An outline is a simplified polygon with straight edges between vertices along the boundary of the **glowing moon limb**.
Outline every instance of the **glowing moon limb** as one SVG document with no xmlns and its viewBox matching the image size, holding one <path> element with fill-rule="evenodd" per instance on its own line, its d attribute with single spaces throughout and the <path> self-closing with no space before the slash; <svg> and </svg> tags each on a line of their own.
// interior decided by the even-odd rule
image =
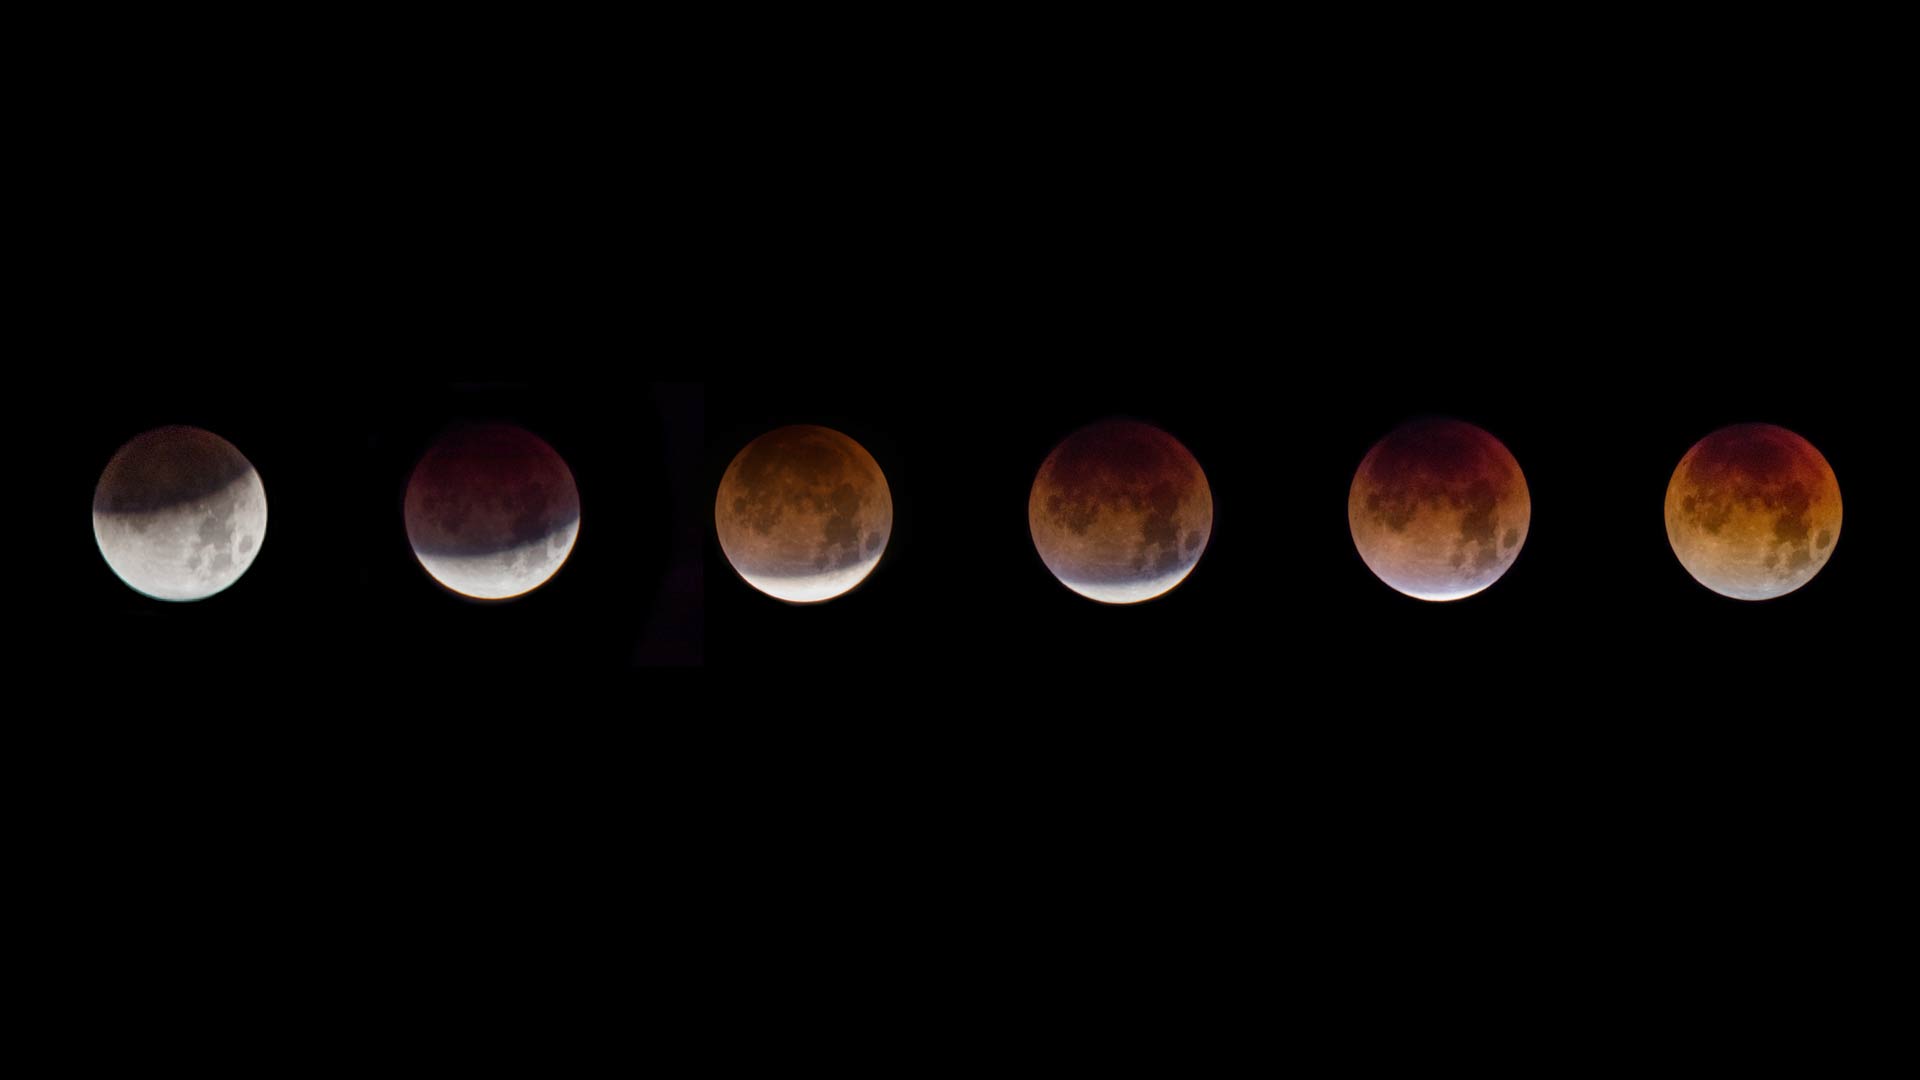
<svg viewBox="0 0 1920 1080">
<path fill-rule="evenodd" d="M 1089 599 L 1108 604 L 1131 604 L 1153 599 L 1165 594 L 1180 584 L 1191 572 L 1197 561 L 1174 574 L 1141 581 L 1094 583 L 1061 578 L 1061 583 L 1074 592 Z"/>
<path fill-rule="evenodd" d="M 840 596 L 861 583 L 876 567 L 879 560 L 875 558 L 855 565 L 828 572 L 806 576 L 791 577 L 757 574 L 736 570 L 745 581 L 756 589 L 778 599 L 799 604 L 817 603 Z"/>
<path fill-rule="evenodd" d="M 555 532 L 544 541 L 505 550 L 493 555 L 461 557 L 416 553 L 423 567 L 437 582 L 458 593 L 478 599 L 506 599 L 523 595 L 542 585 L 558 571 L 570 554 L 578 533 L 578 522 Z"/>
</svg>

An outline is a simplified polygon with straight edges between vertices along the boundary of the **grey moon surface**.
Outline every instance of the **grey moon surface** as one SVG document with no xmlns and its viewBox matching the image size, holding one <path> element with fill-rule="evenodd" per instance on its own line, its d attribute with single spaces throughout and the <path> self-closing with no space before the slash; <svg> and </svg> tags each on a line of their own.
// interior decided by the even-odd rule
<svg viewBox="0 0 1920 1080">
<path fill-rule="evenodd" d="M 524 594 L 550 581 L 571 554 L 580 528 L 580 498 L 573 475 L 559 453 L 533 433 L 512 424 L 493 423 L 463 426 L 441 435 L 416 466 L 405 489 L 404 518 L 408 539 L 418 561 L 433 579 L 458 594 L 481 599 L 506 599 Z"/>
<path fill-rule="evenodd" d="M 879 464 L 859 442 L 835 430 L 808 424 L 778 428 L 755 439 L 734 456 L 716 493 L 715 518 L 717 538 L 730 565 L 749 585 L 772 597 L 794 603 L 815 603 L 839 596 L 862 582 L 876 567 L 890 537 L 894 509 L 890 491 Z"/>
<path fill-rule="evenodd" d="M 259 555 L 266 531 L 267 509 L 263 483 L 251 464 L 232 443 L 211 432 L 189 426 L 168 426 L 147 431 L 122 446 L 107 465 L 94 492 L 93 521 L 97 545 L 110 568 L 125 584 L 144 595 L 166 601 L 194 601 L 213 596 L 237 582 Z"/>
</svg>

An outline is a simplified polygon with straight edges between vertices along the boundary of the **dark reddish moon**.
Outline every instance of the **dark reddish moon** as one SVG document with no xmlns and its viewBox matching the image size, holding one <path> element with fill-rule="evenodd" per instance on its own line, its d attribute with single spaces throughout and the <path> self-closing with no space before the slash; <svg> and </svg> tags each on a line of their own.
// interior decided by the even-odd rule
<svg viewBox="0 0 1920 1080">
<path fill-rule="evenodd" d="M 483 599 L 501 599 L 521 595 L 547 582 L 570 555 L 579 528 L 580 502 L 573 475 L 560 455 L 537 435 L 511 424 L 491 423 L 459 427 L 441 435 L 414 469 L 406 490 L 404 518 L 409 541 L 422 566 L 436 581 L 460 594 Z"/>
<path fill-rule="evenodd" d="M 1509 570 L 1526 538 L 1530 523 L 1530 495 L 1518 462 L 1501 442 L 1482 428 L 1454 419 L 1432 418 L 1413 421 L 1396 428 L 1372 447 L 1357 470 L 1350 490 L 1349 519 L 1352 536 L 1363 561 L 1387 586 L 1414 598 L 1441 601 L 1465 598 L 1486 589 Z"/>
<path fill-rule="evenodd" d="M 1127 604 L 1159 597 L 1181 583 L 1195 567 L 1212 533 L 1213 503 L 1209 483 L 1193 454 L 1171 434 L 1145 423 L 1118 418 L 1093 424 L 1070 435 L 1044 461 L 1030 490 L 1029 527 L 1041 560 L 1059 581 L 1076 593 L 1102 603 Z"/>
<path fill-rule="evenodd" d="M 1802 436 L 1772 424 L 1752 423 L 1725 427 L 1703 438 L 1683 456 L 1670 481 L 1665 502 L 1665 519 L 1670 542 L 1683 567 L 1705 587 L 1722 595 L 1745 601 L 1778 597 L 1802 587 L 1827 563 L 1838 541 L 1841 521 L 1841 499 L 1836 475 L 1822 454 Z"/>
</svg>

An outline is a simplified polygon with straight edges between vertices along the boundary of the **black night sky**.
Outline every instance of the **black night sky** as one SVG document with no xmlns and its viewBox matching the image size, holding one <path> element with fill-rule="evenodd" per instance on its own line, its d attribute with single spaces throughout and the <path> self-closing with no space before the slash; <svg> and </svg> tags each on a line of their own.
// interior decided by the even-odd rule
<svg viewBox="0 0 1920 1080">
<path fill-rule="evenodd" d="M 1686 109 L 1613 67 L 1549 95 L 1550 55 L 1517 82 L 1436 60 L 1427 76 L 1394 82 L 1355 66 L 1125 52 L 1112 72 L 1020 82 L 977 57 L 924 81 L 918 44 L 867 76 L 822 61 L 767 84 L 729 74 L 734 38 L 685 77 L 574 63 L 545 108 L 531 84 L 480 92 L 481 76 L 356 93 L 327 80 L 273 97 L 239 86 L 71 92 L 80 123 L 50 116 L 21 212 L 41 238 L 22 257 L 14 409 L 35 501 L 15 519 L 26 596 L 24 665 L 51 688 L 15 711 L 15 767 L 35 777 L 29 829 L 65 868 L 127 867 L 91 905 L 240 877 L 346 910 L 389 903 L 430 928 L 521 904 L 569 915 L 525 922 L 589 955 L 615 937 L 835 972 L 840 941 L 1036 954 L 1057 940 L 1093 974 L 1167 960 L 1133 953 L 1139 927 L 1211 957 L 1311 947 L 1388 959 L 1440 955 L 1550 933 L 1603 953 L 1647 925 L 1677 941 L 1712 927 L 1763 927 L 1751 897 L 1854 903 L 1896 859 L 1884 833 L 1906 800 L 1912 481 L 1910 278 L 1894 273 L 1892 138 L 1858 111 L 1712 83 Z M 1082 424 L 1119 415 L 1163 427 L 1196 455 L 1216 502 L 1212 536 L 1191 576 L 1160 599 L 1121 608 L 1088 602 L 1051 577 L 1027 532 L 1027 494 L 1047 453 Z M 1410 600 L 1373 577 L 1356 552 L 1345 511 L 1355 467 L 1380 436 L 1422 414 L 1469 420 L 1510 448 L 1531 490 L 1532 523 L 1516 563 L 1484 593 L 1449 604 Z M 408 473 L 438 432 L 468 420 L 522 424 L 563 456 L 580 487 L 578 546 L 550 583 L 514 601 L 474 603 L 433 583 L 410 552 L 400 511 Z M 878 460 L 896 505 L 885 557 L 860 588 L 821 605 L 787 606 L 742 583 L 714 539 L 714 492 L 735 452 L 775 426 L 830 426 Z M 1669 548 L 1661 508 L 1673 467 L 1701 436 L 1749 420 L 1802 434 L 1836 471 L 1846 510 L 1832 560 L 1797 593 L 1743 604 L 1697 585 Z M 260 472 L 268 534 L 249 572 L 208 601 L 164 604 L 131 592 L 104 563 L 90 527 L 93 487 L 118 446 L 160 424 L 196 424 L 231 440 Z"/>
</svg>

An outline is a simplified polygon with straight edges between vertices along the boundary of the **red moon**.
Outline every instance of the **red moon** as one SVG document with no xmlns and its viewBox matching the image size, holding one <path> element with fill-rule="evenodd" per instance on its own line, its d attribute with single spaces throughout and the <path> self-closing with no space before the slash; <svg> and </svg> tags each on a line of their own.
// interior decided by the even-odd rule
<svg viewBox="0 0 1920 1080">
<path fill-rule="evenodd" d="M 1665 501 L 1665 518 L 1670 544 L 1683 567 L 1703 586 L 1726 597 L 1747 600 L 1771 599 L 1801 588 L 1827 563 L 1838 541 L 1841 521 L 1841 497 L 1835 473 L 1820 452 L 1799 434 L 1771 424 L 1751 423 L 1722 428 L 1699 441 L 1682 459 L 1672 476 Z"/>
<path fill-rule="evenodd" d="M 1530 494 L 1518 462 L 1500 441 L 1482 428 L 1455 419 L 1414 420 L 1395 429 L 1373 446 L 1357 469 L 1349 494 L 1349 523 L 1354 543 L 1367 567 L 1394 590 L 1419 599 L 1439 601 L 1462 599 L 1486 589 L 1510 569 L 1526 538 L 1530 523 Z"/>
<path fill-rule="evenodd" d="M 1131 420 L 1108 420 L 1083 428 L 1066 438 L 1043 462 L 1029 495 L 1029 526 L 1042 563 L 1069 589 L 1090 599 L 1109 604 L 1130 604 L 1158 597 L 1181 583 L 1195 567 L 1211 535 L 1214 505 L 1208 481 L 1193 454 L 1173 436 L 1153 425 Z"/>
</svg>

